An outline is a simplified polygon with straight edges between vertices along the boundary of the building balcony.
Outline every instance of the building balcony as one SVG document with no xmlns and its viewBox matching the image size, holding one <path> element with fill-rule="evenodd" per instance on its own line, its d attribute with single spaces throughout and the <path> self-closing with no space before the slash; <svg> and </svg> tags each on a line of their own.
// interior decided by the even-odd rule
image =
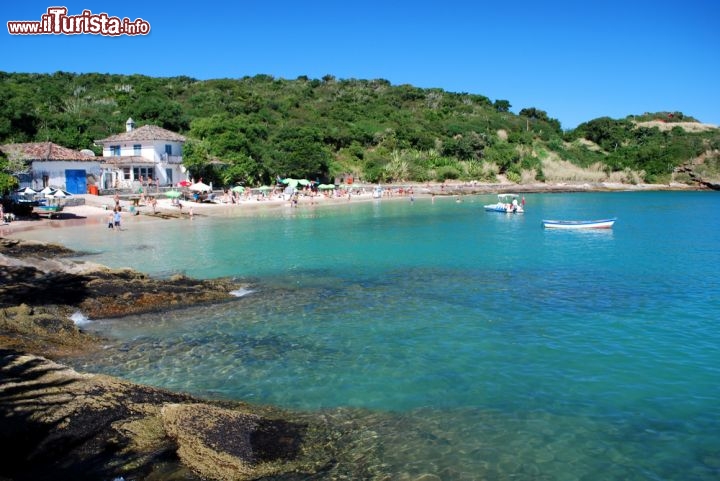
<svg viewBox="0 0 720 481">
<path fill-rule="evenodd" d="M 182 156 L 173 155 L 169 155 L 165 153 L 164 152 L 161 156 L 161 160 L 169 164 L 182 164 L 183 160 Z"/>
</svg>

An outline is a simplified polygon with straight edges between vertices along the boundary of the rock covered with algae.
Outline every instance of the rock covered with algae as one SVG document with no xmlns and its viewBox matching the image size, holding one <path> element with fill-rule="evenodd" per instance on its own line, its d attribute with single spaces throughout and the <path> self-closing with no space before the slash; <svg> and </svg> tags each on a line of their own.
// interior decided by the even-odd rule
<svg viewBox="0 0 720 481">
<path fill-rule="evenodd" d="M 93 319 L 156 312 L 204 303 L 231 302 L 238 299 L 232 293 L 249 287 L 230 279 L 198 280 L 181 275 L 159 280 L 129 269 L 110 269 L 104 266 L 69 258 L 79 254 L 57 245 L 0 238 L 0 452 L 4 453 L 0 471 L 1 481 L 80 479 L 168 481 L 278 479 L 358 479 L 389 480 L 379 456 L 381 450 L 359 420 L 365 415 L 341 410 L 312 413 L 300 413 L 237 402 L 206 400 L 101 375 L 80 373 L 53 360 L 99 348 L 102 341 L 85 332 L 73 319 L 79 311 L 85 317 Z"/>
<path fill-rule="evenodd" d="M 0 475 L 16 480 L 145 478 L 159 465 L 172 466 L 176 476 L 182 474 L 181 479 L 206 479 L 228 481 L 239 481 L 286 473 L 314 472 L 330 462 L 331 454 L 321 449 L 313 439 L 324 428 L 283 419 L 279 413 L 255 411 L 240 403 L 212 404 L 184 394 L 178 394 L 101 375 L 79 373 L 70 368 L 38 356 L 21 354 L 10 350 L 0 350 L 0 448 L 6 460 L 0 467 Z"/>
</svg>

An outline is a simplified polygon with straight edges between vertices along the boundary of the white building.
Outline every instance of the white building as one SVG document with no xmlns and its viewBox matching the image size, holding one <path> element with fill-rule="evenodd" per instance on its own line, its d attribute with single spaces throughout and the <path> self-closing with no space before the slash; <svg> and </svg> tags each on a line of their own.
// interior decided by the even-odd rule
<svg viewBox="0 0 720 481">
<path fill-rule="evenodd" d="M 102 171 L 100 159 L 95 157 L 91 150 L 80 152 L 49 142 L 25 143 L 0 145 L 0 149 L 8 158 L 18 161 L 22 166 L 22 170 L 14 173 L 18 178 L 20 188 L 29 187 L 37 191 L 41 190 L 46 187 L 61 188 L 73 194 L 85 194 L 88 190 L 88 186 L 96 183 L 99 179 Z"/>
<path fill-rule="evenodd" d="M 185 179 L 185 170 L 182 164 L 182 149 L 186 140 L 184 136 L 154 125 L 146 125 L 136 129 L 133 119 L 129 118 L 126 123 L 126 131 L 95 142 L 103 147 L 103 166 L 100 183 L 101 187 L 105 189 L 116 188 L 132 188 L 142 182 L 148 182 L 149 179 L 162 185 L 171 185 Z"/>
</svg>

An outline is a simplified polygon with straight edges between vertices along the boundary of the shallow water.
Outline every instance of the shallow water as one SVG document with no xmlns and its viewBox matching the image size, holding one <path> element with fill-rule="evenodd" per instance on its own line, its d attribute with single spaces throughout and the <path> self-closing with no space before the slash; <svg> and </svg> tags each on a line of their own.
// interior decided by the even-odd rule
<svg viewBox="0 0 720 481">
<path fill-rule="evenodd" d="M 360 203 L 339 207 L 304 207 L 246 217 L 232 215 L 155 223 L 127 222 L 125 232 L 113 233 L 99 227 L 53 230 L 51 240 L 94 253 L 89 259 L 113 266 L 131 266 L 160 277 L 178 272 L 197 277 L 233 276 L 251 283 L 249 291 L 228 304 L 90 323 L 88 327 L 113 338 L 102 359 L 78 360 L 77 367 L 194 394 L 272 404 L 297 410 L 343 412 L 361 418 L 368 431 L 367 446 L 380 470 L 395 479 L 414 479 L 429 473 L 444 479 L 595 480 L 662 479 L 703 480 L 720 479 L 720 272 L 720 194 L 693 192 L 528 194 L 525 215 L 485 213 L 481 205 L 495 201 L 493 196 L 466 197 L 462 203 L 446 198 Z M 544 231 L 541 218 L 591 219 L 618 216 L 614 230 L 589 232 Z"/>
</svg>

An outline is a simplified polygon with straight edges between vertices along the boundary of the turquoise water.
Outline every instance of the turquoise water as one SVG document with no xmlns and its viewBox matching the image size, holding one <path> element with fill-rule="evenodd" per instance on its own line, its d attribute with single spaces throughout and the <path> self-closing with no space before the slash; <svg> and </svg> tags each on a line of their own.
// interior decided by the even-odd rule
<svg viewBox="0 0 720 481">
<path fill-rule="evenodd" d="M 417 479 L 429 473 L 445 480 L 718 480 L 720 475 L 720 194 L 693 192 L 644 192 L 634 193 L 528 194 L 525 215 L 485 213 L 481 205 L 495 201 L 494 196 L 465 197 L 462 203 L 446 198 L 358 203 L 341 206 L 288 208 L 244 217 L 229 209 L 220 216 L 154 223 L 127 221 L 125 232 L 113 233 L 100 226 L 52 231 L 52 240 L 95 253 L 90 259 L 113 266 L 130 266 L 161 277 L 180 272 L 197 277 L 233 276 L 250 283 L 249 292 L 231 303 L 93 323 L 90 327 L 114 339 L 103 358 L 80 362 L 78 367 L 195 394 L 269 404 L 305 411 L 326 411 L 361 422 L 368 432 L 360 449 L 370 451 L 377 470 L 393 479 Z M 614 230 L 589 232 L 544 231 L 541 218 L 591 219 L 618 216 Z"/>
</svg>

